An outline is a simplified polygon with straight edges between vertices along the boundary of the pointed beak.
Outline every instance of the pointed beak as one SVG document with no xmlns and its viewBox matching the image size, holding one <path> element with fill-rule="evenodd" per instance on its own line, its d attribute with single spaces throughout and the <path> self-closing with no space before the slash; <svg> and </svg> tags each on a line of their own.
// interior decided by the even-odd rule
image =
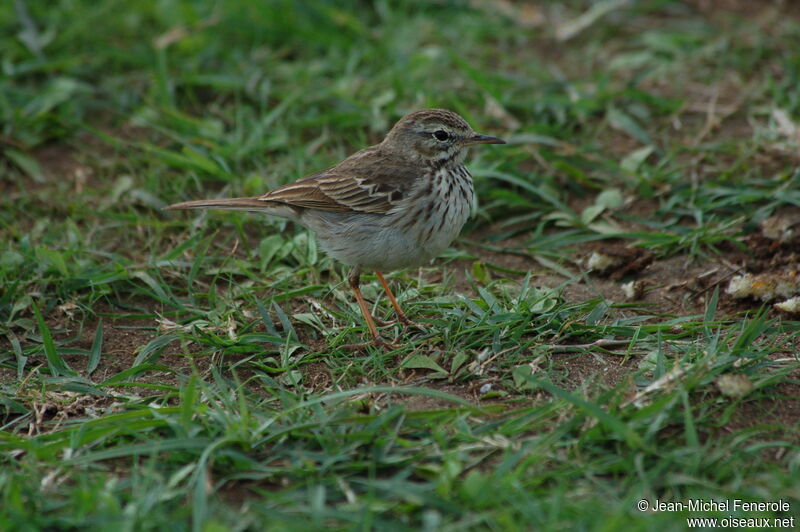
<svg viewBox="0 0 800 532">
<path fill-rule="evenodd" d="M 475 134 L 474 136 L 461 140 L 460 144 L 465 146 L 477 144 L 505 144 L 506 142 L 500 138 L 478 134 Z"/>
</svg>

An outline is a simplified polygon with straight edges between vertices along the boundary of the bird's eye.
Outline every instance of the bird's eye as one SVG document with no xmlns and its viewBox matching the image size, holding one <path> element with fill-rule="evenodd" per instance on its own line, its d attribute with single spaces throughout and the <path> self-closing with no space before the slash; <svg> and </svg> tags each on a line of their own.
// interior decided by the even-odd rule
<svg viewBox="0 0 800 532">
<path fill-rule="evenodd" d="M 437 131 L 433 133 L 433 135 L 436 139 L 440 141 L 444 141 L 449 140 L 450 136 L 448 132 L 443 130 L 437 130 Z"/>
</svg>

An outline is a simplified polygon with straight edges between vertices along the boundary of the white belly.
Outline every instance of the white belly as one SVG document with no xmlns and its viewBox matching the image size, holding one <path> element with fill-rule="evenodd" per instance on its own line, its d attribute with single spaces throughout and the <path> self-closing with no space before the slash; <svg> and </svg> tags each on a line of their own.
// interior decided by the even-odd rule
<svg viewBox="0 0 800 532">
<path fill-rule="evenodd" d="M 440 179 L 435 179 L 428 190 L 409 194 L 407 199 L 387 214 L 341 213 L 316 211 L 302 215 L 300 222 L 315 232 L 322 249 L 338 261 L 351 266 L 358 266 L 366 270 L 389 271 L 426 264 L 447 248 L 458 235 L 471 212 L 473 197 L 472 180 L 463 165 L 454 176 L 442 175 Z M 426 198 L 433 194 L 437 199 L 431 202 Z"/>
</svg>

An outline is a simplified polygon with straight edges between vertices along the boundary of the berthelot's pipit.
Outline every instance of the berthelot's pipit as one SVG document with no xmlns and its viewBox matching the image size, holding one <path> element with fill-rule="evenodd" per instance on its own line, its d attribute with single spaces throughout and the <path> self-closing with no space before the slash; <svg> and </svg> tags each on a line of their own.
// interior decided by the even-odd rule
<svg viewBox="0 0 800 532">
<path fill-rule="evenodd" d="M 476 134 L 465 120 L 451 110 L 427 109 L 410 113 L 397 122 L 381 143 L 358 151 L 333 167 L 312 174 L 257 197 L 200 200 L 171 205 L 167 209 L 222 209 L 252 211 L 288 218 L 315 232 L 321 248 L 334 258 L 351 267 L 349 282 L 375 344 L 384 344 L 359 288 L 361 270 L 374 270 L 401 322 L 411 324 L 390 289 L 382 272 L 422 265 L 432 260 L 454 240 L 470 215 L 474 192 L 472 177 L 464 165 L 467 146 L 478 144 L 504 144 L 503 139 Z"/>
</svg>

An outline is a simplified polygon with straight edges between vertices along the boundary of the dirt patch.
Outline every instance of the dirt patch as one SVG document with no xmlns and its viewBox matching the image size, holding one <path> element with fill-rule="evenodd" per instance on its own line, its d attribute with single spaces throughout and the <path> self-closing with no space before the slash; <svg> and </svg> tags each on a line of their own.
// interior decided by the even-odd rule
<svg viewBox="0 0 800 532">
<path fill-rule="evenodd" d="M 731 418 L 725 425 L 730 431 L 736 431 L 747 428 L 772 425 L 797 428 L 800 421 L 800 384 L 788 382 L 783 382 L 770 388 L 768 396 L 759 398 L 757 393 L 752 395 L 752 399 L 743 401 L 738 408 L 737 415 Z M 796 377 L 800 377 L 800 371 L 795 371 Z"/>
<path fill-rule="evenodd" d="M 781 14 L 793 16 L 800 16 L 800 11 L 796 2 L 789 0 L 778 0 L 755 2 L 748 0 L 686 0 L 686 4 L 693 7 L 700 12 L 708 16 L 720 16 L 729 13 L 750 17 L 762 15 L 766 14 L 775 16 Z"/>
<path fill-rule="evenodd" d="M 457 403 L 445 399 L 427 395 L 389 394 L 379 394 L 374 397 L 374 404 L 394 404 L 401 403 L 410 411 L 420 411 L 460 407 Z M 427 388 L 434 389 L 465 400 L 477 406 L 481 404 L 480 397 L 477 390 L 472 387 L 459 384 L 434 384 L 430 382 L 423 385 Z"/>
<path fill-rule="evenodd" d="M 92 165 L 86 163 L 80 159 L 80 152 L 75 149 L 75 144 L 92 150 L 96 153 L 110 155 L 108 146 L 102 143 L 93 136 L 87 133 L 78 133 L 72 143 L 57 142 L 45 144 L 35 149 L 31 155 L 39 164 L 42 170 L 44 181 L 40 182 L 36 180 L 25 178 L 25 186 L 20 188 L 9 188 L 3 192 L 9 192 L 8 199 L 13 200 L 24 198 L 35 197 L 40 189 L 50 195 L 54 186 L 62 187 L 64 183 L 68 185 L 71 193 L 78 195 L 92 189 L 105 188 L 108 184 L 96 178 L 96 173 Z M 0 181 L 4 187 L 14 181 Z M 53 202 L 49 200 L 48 205 L 52 207 Z"/>
<path fill-rule="evenodd" d="M 627 380 L 631 380 L 632 374 L 637 371 L 638 357 L 625 357 L 596 352 L 583 352 L 579 353 L 552 353 L 550 357 L 553 364 L 553 368 L 562 373 L 560 384 L 570 391 L 582 388 L 591 382 L 598 382 L 605 387 L 612 388 Z M 629 385 L 634 389 L 633 381 Z"/>
<path fill-rule="evenodd" d="M 155 320 L 150 317 L 133 317 L 119 316 L 117 309 L 105 303 L 99 303 L 95 309 L 96 315 L 85 319 L 81 316 L 67 313 L 49 317 L 46 321 L 57 344 L 66 342 L 71 349 L 90 350 L 92 346 L 98 325 L 102 320 L 104 329 L 103 335 L 102 352 L 98 367 L 90 376 L 87 371 L 87 355 L 68 354 L 62 355 L 66 363 L 81 377 L 99 383 L 124 371 L 133 367 L 140 350 L 162 332 L 157 331 Z M 131 376 L 128 381 L 148 382 L 176 386 L 179 382 L 178 376 L 182 374 L 190 374 L 193 366 L 198 367 L 199 371 L 204 371 L 204 357 L 198 358 L 195 364 L 190 361 L 179 342 L 175 341 L 167 345 L 156 362 L 171 367 L 175 372 L 151 372 L 138 376 Z M 45 355 L 41 354 L 29 357 L 25 370 L 31 372 L 31 368 L 46 366 Z M 16 381 L 16 371 L 4 368 L 0 374 L 0 384 Z M 0 339 L 6 348 L 11 348 L 6 339 Z M 194 350 L 189 346 L 189 353 Z"/>
<path fill-rule="evenodd" d="M 314 362 L 300 366 L 303 376 L 303 384 L 312 390 L 316 393 L 325 393 L 331 391 L 333 382 L 333 378 L 329 366 L 323 362 Z"/>
</svg>

